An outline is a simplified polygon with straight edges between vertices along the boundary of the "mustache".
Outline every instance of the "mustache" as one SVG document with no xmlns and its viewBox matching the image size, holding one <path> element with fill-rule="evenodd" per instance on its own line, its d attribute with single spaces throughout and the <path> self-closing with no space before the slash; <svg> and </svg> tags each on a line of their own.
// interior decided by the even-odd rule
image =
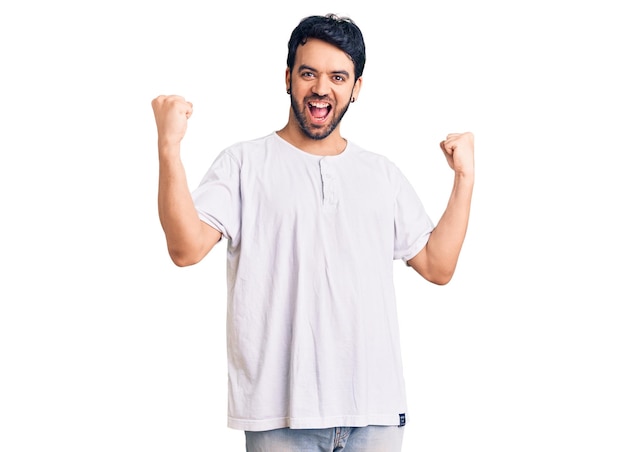
<svg viewBox="0 0 626 452">
<path fill-rule="evenodd" d="M 306 98 L 307 101 L 320 101 L 329 102 L 330 104 L 330 100 L 329 96 L 324 96 L 314 95 Z"/>
</svg>

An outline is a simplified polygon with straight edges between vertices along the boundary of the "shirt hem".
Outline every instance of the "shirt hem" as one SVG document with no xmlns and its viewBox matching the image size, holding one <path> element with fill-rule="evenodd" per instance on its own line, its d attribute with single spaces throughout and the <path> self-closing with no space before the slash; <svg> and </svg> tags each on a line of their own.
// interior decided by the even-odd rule
<svg viewBox="0 0 626 452">
<path fill-rule="evenodd" d="M 399 426 L 404 424 L 400 420 L 401 413 L 389 415 L 347 416 L 340 416 L 321 418 L 280 418 L 257 420 L 232 418 L 228 417 L 228 427 L 235 430 L 256 431 L 265 431 L 283 428 L 300 429 L 315 429 L 339 427 L 364 427 L 369 425 L 388 426 Z M 405 415 L 405 421 L 408 422 L 408 416 Z"/>
</svg>

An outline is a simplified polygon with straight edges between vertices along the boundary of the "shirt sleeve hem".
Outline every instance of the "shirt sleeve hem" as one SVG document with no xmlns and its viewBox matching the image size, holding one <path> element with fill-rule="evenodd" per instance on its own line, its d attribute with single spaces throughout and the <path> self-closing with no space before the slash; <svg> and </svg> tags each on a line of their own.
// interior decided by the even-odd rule
<svg viewBox="0 0 626 452">
<path fill-rule="evenodd" d="M 397 250 L 394 255 L 394 259 L 400 259 L 404 261 L 408 266 L 408 261 L 414 257 L 424 248 L 428 241 L 431 233 L 431 230 L 421 236 L 414 242 L 412 246 L 405 250 Z"/>
</svg>

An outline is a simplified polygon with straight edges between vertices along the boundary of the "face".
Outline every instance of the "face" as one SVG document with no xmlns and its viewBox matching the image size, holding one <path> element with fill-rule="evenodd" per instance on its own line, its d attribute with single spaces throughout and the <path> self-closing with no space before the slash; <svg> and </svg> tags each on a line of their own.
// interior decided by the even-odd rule
<svg viewBox="0 0 626 452">
<path fill-rule="evenodd" d="M 334 46 L 318 39 L 311 39 L 297 49 L 293 72 L 287 71 L 287 86 L 291 91 L 291 104 L 293 113 L 303 133 L 310 139 L 321 140 L 327 137 L 336 129 L 347 110 L 353 97 L 357 97 L 362 79 L 354 80 L 354 64 L 345 52 Z"/>
</svg>

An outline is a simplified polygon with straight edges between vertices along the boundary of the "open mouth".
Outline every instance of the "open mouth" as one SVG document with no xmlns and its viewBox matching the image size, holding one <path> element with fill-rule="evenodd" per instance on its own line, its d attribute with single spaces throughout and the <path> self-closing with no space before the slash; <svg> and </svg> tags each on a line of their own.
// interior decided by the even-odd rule
<svg viewBox="0 0 626 452">
<path fill-rule="evenodd" d="M 326 102 L 321 102 L 308 102 L 308 108 L 310 113 L 314 120 L 322 122 L 328 117 L 332 108 L 330 104 Z"/>
</svg>

